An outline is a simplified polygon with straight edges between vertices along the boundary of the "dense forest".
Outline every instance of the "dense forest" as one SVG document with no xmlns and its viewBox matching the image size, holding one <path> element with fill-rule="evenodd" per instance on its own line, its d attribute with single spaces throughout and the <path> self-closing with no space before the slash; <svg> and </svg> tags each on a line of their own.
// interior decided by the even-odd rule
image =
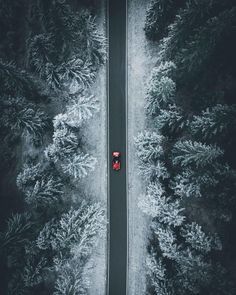
<svg viewBox="0 0 236 295">
<path fill-rule="evenodd" d="M 31 1 L 19 0 L 0 0 L 0 107 L 1 111 L 0 128 L 1 147 L 0 151 L 0 172 L 1 176 L 0 187 L 0 220 L 1 294 L 15 295 L 36 294 L 74 295 L 79 294 L 86 294 L 89 284 L 88 275 L 91 270 L 87 268 L 87 263 L 99 236 L 104 232 L 106 225 L 104 208 L 101 204 L 92 202 L 83 192 L 80 186 L 80 179 L 86 177 L 95 168 L 96 158 L 87 152 L 83 137 L 83 129 L 87 122 L 99 109 L 99 101 L 91 90 L 91 86 L 96 79 L 99 70 L 106 60 L 106 41 L 104 36 L 98 29 L 97 20 L 98 6 L 96 1 L 38 0 Z"/>
<path fill-rule="evenodd" d="M 236 11 L 235 0 L 205 0 L 152 0 L 147 10 L 144 31 L 147 39 L 159 48 L 158 61 L 147 82 L 146 97 L 146 130 L 139 133 L 135 140 L 140 172 L 146 187 L 144 195 L 140 197 L 139 208 L 151 218 L 148 248 L 148 256 L 146 260 L 147 272 L 147 294 L 166 295 L 189 295 L 194 294 L 205 295 L 236 295 L 236 241 L 235 237 L 236 223 L 236 158 L 235 154 L 236 140 L 236 57 Z"/>
</svg>

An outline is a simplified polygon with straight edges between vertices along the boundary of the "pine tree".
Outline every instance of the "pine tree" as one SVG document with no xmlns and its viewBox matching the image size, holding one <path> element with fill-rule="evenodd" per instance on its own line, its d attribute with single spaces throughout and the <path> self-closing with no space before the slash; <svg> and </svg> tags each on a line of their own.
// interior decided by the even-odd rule
<svg viewBox="0 0 236 295">
<path fill-rule="evenodd" d="M 73 295 L 86 295 L 89 283 L 88 278 L 88 274 L 84 268 L 84 265 L 78 260 L 75 259 L 67 261 L 63 266 L 61 266 L 58 272 L 58 276 L 55 285 L 55 290 L 52 295 L 66 295 L 64 294 Z"/>
<path fill-rule="evenodd" d="M 155 184 L 151 184 L 148 186 L 146 195 L 141 197 L 139 201 L 138 205 L 143 212 L 151 217 L 157 219 L 161 223 L 168 224 L 166 225 L 180 226 L 186 218 L 182 214 L 183 208 L 181 208 L 178 201 L 172 201 L 164 195 L 164 191 L 162 187 L 159 183 Z"/>
<path fill-rule="evenodd" d="M 135 140 L 136 151 L 137 155 L 141 162 L 147 162 L 150 160 L 156 160 L 160 158 L 163 154 L 162 141 L 163 143 L 164 137 L 159 134 L 155 132 L 148 131 L 144 131 L 139 133 Z"/>
<path fill-rule="evenodd" d="M 174 104 L 173 105 L 169 105 L 169 109 L 161 109 L 159 115 L 155 117 L 154 122 L 155 127 L 159 130 L 168 135 L 170 135 L 174 133 L 176 133 L 184 128 L 188 123 L 188 121 L 186 121 L 186 117 L 184 115 L 182 110 Z"/>
<path fill-rule="evenodd" d="M 205 139 L 209 139 L 226 135 L 229 130 L 231 126 L 235 124 L 236 106 L 234 105 L 231 106 L 218 104 L 212 108 L 208 108 L 202 112 L 200 116 L 194 116 L 193 120 L 190 126 L 192 134 L 195 135 L 200 136 Z"/>
<path fill-rule="evenodd" d="M 184 226 L 181 230 L 181 234 L 185 239 L 187 243 L 191 245 L 192 248 L 201 252 L 206 253 L 207 253 L 214 249 L 215 250 L 222 250 L 222 246 L 220 241 L 217 235 L 211 236 L 206 235 L 206 234 L 202 229 L 202 227 L 195 222 L 190 223 L 192 224 L 188 224 Z"/>
<path fill-rule="evenodd" d="M 154 251 L 151 251 L 146 260 L 147 272 L 148 278 L 150 279 L 150 283 L 155 292 L 156 295 L 174 295 L 174 291 L 172 285 L 171 287 L 171 282 L 169 278 L 167 280 L 167 270 L 162 258 L 157 255 Z"/>
<path fill-rule="evenodd" d="M 57 69 L 57 73 L 59 81 L 65 86 L 68 85 L 68 86 L 75 81 L 78 85 L 80 89 L 80 91 L 85 89 L 89 87 L 95 79 L 95 75 L 91 68 L 91 65 L 82 61 L 79 57 L 75 56 L 72 57 L 72 58 L 65 62 L 59 67 Z"/>
<path fill-rule="evenodd" d="M 53 143 L 46 148 L 45 153 L 46 157 L 54 162 L 57 162 L 66 158 L 73 155 L 77 150 L 79 146 L 79 142 L 78 138 L 75 133 L 71 130 L 65 125 L 59 126 L 57 126 L 58 120 L 58 115 L 54 120 L 54 128 L 53 139 Z"/>
<path fill-rule="evenodd" d="M 221 6 L 221 1 L 213 1 L 211 2 L 204 0 L 197 1 L 193 0 L 187 0 L 185 6 L 181 8 L 177 14 L 173 23 L 169 27 L 169 33 L 167 37 L 163 39 L 162 46 L 162 50 L 160 53 L 161 58 L 165 60 L 172 59 L 173 61 L 176 55 L 187 43 L 192 33 L 195 32 L 198 27 L 206 22 L 210 17 L 214 15 L 215 11 L 219 10 L 219 6 Z"/>
<path fill-rule="evenodd" d="M 100 33 L 98 29 L 97 28 L 96 19 L 95 17 L 90 15 L 87 11 L 83 11 L 80 15 L 80 16 L 79 20 L 81 24 L 80 27 L 82 29 L 80 34 L 81 50 L 82 54 L 83 52 L 83 58 L 84 60 L 88 60 L 94 67 L 98 67 L 99 65 L 104 64 L 106 56 L 106 39 L 104 35 Z"/>
<path fill-rule="evenodd" d="M 57 179 L 51 175 L 48 175 L 48 176 L 36 181 L 33 187 L 29 187 L 25 189 L 24 194 L 25 192 L 25 202 L 32 208 L 44 207 L 45 208 L 60 200 L 60 197 L 63 193 L 63 185 L 61 181 L 62 180 Z"/>
<path fill-rule="evenodd" d="M 48 94 L 47 90 L 43 84 L 38 80 L 33 77 L 25 71 L 17 68 L 13 62 L 6 62 L 0 59 L 0 82 L 1 80 L 0 89 L 2 94 L 9 95 L 14 97 L 16 96 L 20 96 L 28 98 L 34 101 L 45 100 Z"/>
<path fill-rule="evenodd" d="M 72 209 L 68 212 L 63 214 L 60 219 L 59 222 L 53 221 L 45 225 L 43 229 L 40 233 L 37 240 L 37 244 L 40 249 L 52 249 L 57 252 L 58 252 L 59 256 L 64 253 L 73 254 L 73 257 L 76 257 L 77 261 L 82 261 L 81 259 L 88 256 L 91 252 L 92 249 L 98 240 L 98 236 L 102 234 L 105 224 L 105 220 L 104 211 L 100 205 L 101 204 L 96 204 L 90 205 L 82 204 L 81 208 L 76 210 Z"/>
<path fill-rule="evenodd" d="M 234 6 L 233 8 L 226 10 L 222 12 L 217 16 L 215 16 L 209 19 L 204 26 L 198 28 L 197 33 L 192 37 L 190 39 L 184 48 L 183 47 L 177 56 L 176 62 L 180 69 L 179 73 L 185 78 L 189 75 L 195 77 L 194 75 L 199 72 L 212 55 L 216 49 L 224 34 L 229 34 L 229 31 L 232 31 L 235 24 L 236 9 Z"/>
<path fill-rule="evenodd" d="M 46 70 L 46 66 L 48 63 L 52 63 L 53 58 L 53 54 L 56 54 L 51 34 L 43 33 L 44 34 L 39 34 L 34 36 L 29 40 L 27 56 L 27 63 L 31 66 L 33 70 L 37 72 L 41 78 L 45 79 Z"/>
<path fill-rule="evenodd" d="M 175 93 L 176 89 L 176 85 L 174 81 L 169 77 L 167 76 L 163 76 L 159 75 L 159 71 L 154 69 L 154 70 L 151 75 L 151 78 L 148 85 L 147 93 L 146 98 L 147 102 L 146 106 L 146 110 L 148 114 L 153 115 L 157 114 L 160 108 L 164 106 L 165 107 L 169 105 L 167 104 L 173 103 L 173 97 Z"/>
<path fill-rule="evenodd" d="M 33 221 L 32 223 L 30 214 L 26 213 L 21 213 L 23 214 L 16 213 L 9 218 L 7 222 L 7 226 L 4 232 L 0 233 L 1 249 L 7 251 L 7 252 L 16 250 L 24 245 L 29 239 L 31 235 L 33 226 Z"/>
<path fill-rule="evenodd" d="M 176 165 L 180 165 L 184 167 L 191 165 L 195 165 L 197 167 L 204 167 L 208 165 L 212 165 L 217 158 L 222 157 L 224 153 L 223 150 L 216 146 L 212 145 L 207 145 L 199 142 L 187 140 L 183 141 L 180 141 L 175 144 L 173 152 L 174 157 L 172 162 Z"/>
<path fill-rule="evenodd" d="M 178 267 L 177 279 L 177 283 L 179 287 L 182 292 L 189 292 L 193 294 L 199 294 L 202 288 L 208 286 L 211 281 L 211 270 L 212 270 L 210 262 L 205 261 L 204 257 L 195 253 L 188 248 L 179 252 L 176 260 Z"/>
<path fill-rule="evenodd" d="M 179 247 L 177 244 L 176 237 L 173 231 L 169 226 L 165 227 L 161 225 L 161 224 L 157 222 L 155 224 L 153 221 L 152 226 L 152 228 L 154 233 L 157 238 L 160 249 L 162 253 L 162 256 L 172 260 L 176 260 L 179 255 Z"/>
<path fill-rule="evenodd" d="M 210 172 L 206 171 L 198 173 L 190 169 L 186 169 L 181 173 L 177 175 L 172 183 L 172 188 L 175 194 L 179 196 L 181 198 L 198 197 L 202 197 L 206 191 L 209 187 L 211 188 L 216 186 L 219 182 L 215 176 L 215 175 Z"/>
<path fill-rule="evenodd" d="M 143 178 L 146 182 L 153 181 L 155 181 L 159 179 L 168 179 L 170 175 L 169 174 L 163 162 L 158 160 L 157 161 L 153 161 L 151 160 L 147 162 L 142 162 L 138 165 L 139 173 Z"/>
<path fill-rule="evenodd" d="M 77 128 L 81 126 L 82 123 L 86 120 L 90 119 L 93 115 L 95 113 L 99 111 L 99 101 L 92 95 L 88 96 L 80 96 L 76 99 L 74 100 L 72 104 L 67 107 L 67 110 L 65 114 L 65 121 L 69 126 Z"/>
<path fill-rule="evenodd" d="M 23 167 L 22 172 L 21 172 L 18 174 L 16 183 L 18 188 L 19 189 L 23 191 L 25 188 L 26 187 L 32 185 L 42 176 L 43 172 L 43 168 L 41 164 L 39 163 L 35 164 L 35 165 L 31 163 L 32 164 L 25 164 Z"/>
<path fill-rule="evenodd" d="M 68 175 L 75 179 L 80 178 L 87 176 L 89 172 L 93 171 L 97 162 L 96 158 L 87 154 L 81 152 L 78 154 L 76 154 L 71 157 L 63 162 L 61 166 L 63 172 Z"/>
<path fill-rule="evenodd" d="M 46 114 L 41 109 L 37 109 L 35 105 L 31 103 L 27 103 L 27 101 L 22 97 L 17 97 L 15 98 L 11 97 L 7 97 L 3 103 L 2 108 L 2 117 L 1 124 L 6 127 L 11 131 L 14 136 L 21 136 L 25 134 L 29 134 L 35 139 L 41 139 L 48 124 L 48 118 Z"/>
<path fill-rule="evenodd" d="M 152 0 L 147 11 L 145 24 L 145 28 L 144 29 L 147 37 L 152 40 L 156 40 L 165 34 L 167 30 L 167 27 L 173 19 L 177 10 L 182 4 L 185 1 L 177 0 L 179 1 L 167 0 L 168 1 L 162 0 Z"/>
</svg>

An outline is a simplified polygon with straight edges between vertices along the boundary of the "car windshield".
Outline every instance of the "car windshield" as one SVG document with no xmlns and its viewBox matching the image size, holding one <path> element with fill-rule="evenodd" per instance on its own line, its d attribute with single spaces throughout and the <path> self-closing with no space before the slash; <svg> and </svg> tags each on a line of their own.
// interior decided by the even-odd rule
<svg viewBox="0 0 236 295">
<path fill-rule="evenodd" d="M 114 164 L 116 162 L 119 162 L 119 157 L 114 157 L 113 160 Z"/>
</svg>

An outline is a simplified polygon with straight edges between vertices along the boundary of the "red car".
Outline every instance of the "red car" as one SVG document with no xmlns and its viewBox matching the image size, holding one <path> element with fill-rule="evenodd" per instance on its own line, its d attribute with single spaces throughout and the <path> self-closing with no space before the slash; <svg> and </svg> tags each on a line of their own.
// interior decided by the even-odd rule
<svg viewBox="0 0 236 295">
<path fill-rule="evenodd" d="M 116 170 L 117 171 L 121 169 L 121 165 L 120 158 L 121 155 L 120 152 L 113 152 L 112 155 L 113 159 L 112 160 L 112 166 L 113 170 Z"/>
</svg>

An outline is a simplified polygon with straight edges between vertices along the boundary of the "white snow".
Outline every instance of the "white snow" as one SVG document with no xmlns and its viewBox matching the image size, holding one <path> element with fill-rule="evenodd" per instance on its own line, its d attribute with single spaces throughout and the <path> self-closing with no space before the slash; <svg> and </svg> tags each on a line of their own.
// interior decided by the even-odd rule
<svg viewBox="0 0 236 295">
<path fill-rule="evenodd" d="M 149 230 L 150 218 L 142 213 L 138 205 L 139 198 L 144 192 L 145 185 L 142 181 L 138 173 L 137 164 L 137 156 L 135 156 L 134 138 L 139 132 L 145 130 L 145 113 L 144 109 L 145 103 L 145 84 L 158 58 L 157 46 L 147 41 L 143 30 L 144 26 L 146 9 L 149 1 L 143 0 L 130 0 L 128 7 L 128 214 L 129 230 L 128 277 L 128 295 L 141 295 L 145 294 L 146 286 L 146 280 L 145 265 L 147 241 Z"/>
</svg>

